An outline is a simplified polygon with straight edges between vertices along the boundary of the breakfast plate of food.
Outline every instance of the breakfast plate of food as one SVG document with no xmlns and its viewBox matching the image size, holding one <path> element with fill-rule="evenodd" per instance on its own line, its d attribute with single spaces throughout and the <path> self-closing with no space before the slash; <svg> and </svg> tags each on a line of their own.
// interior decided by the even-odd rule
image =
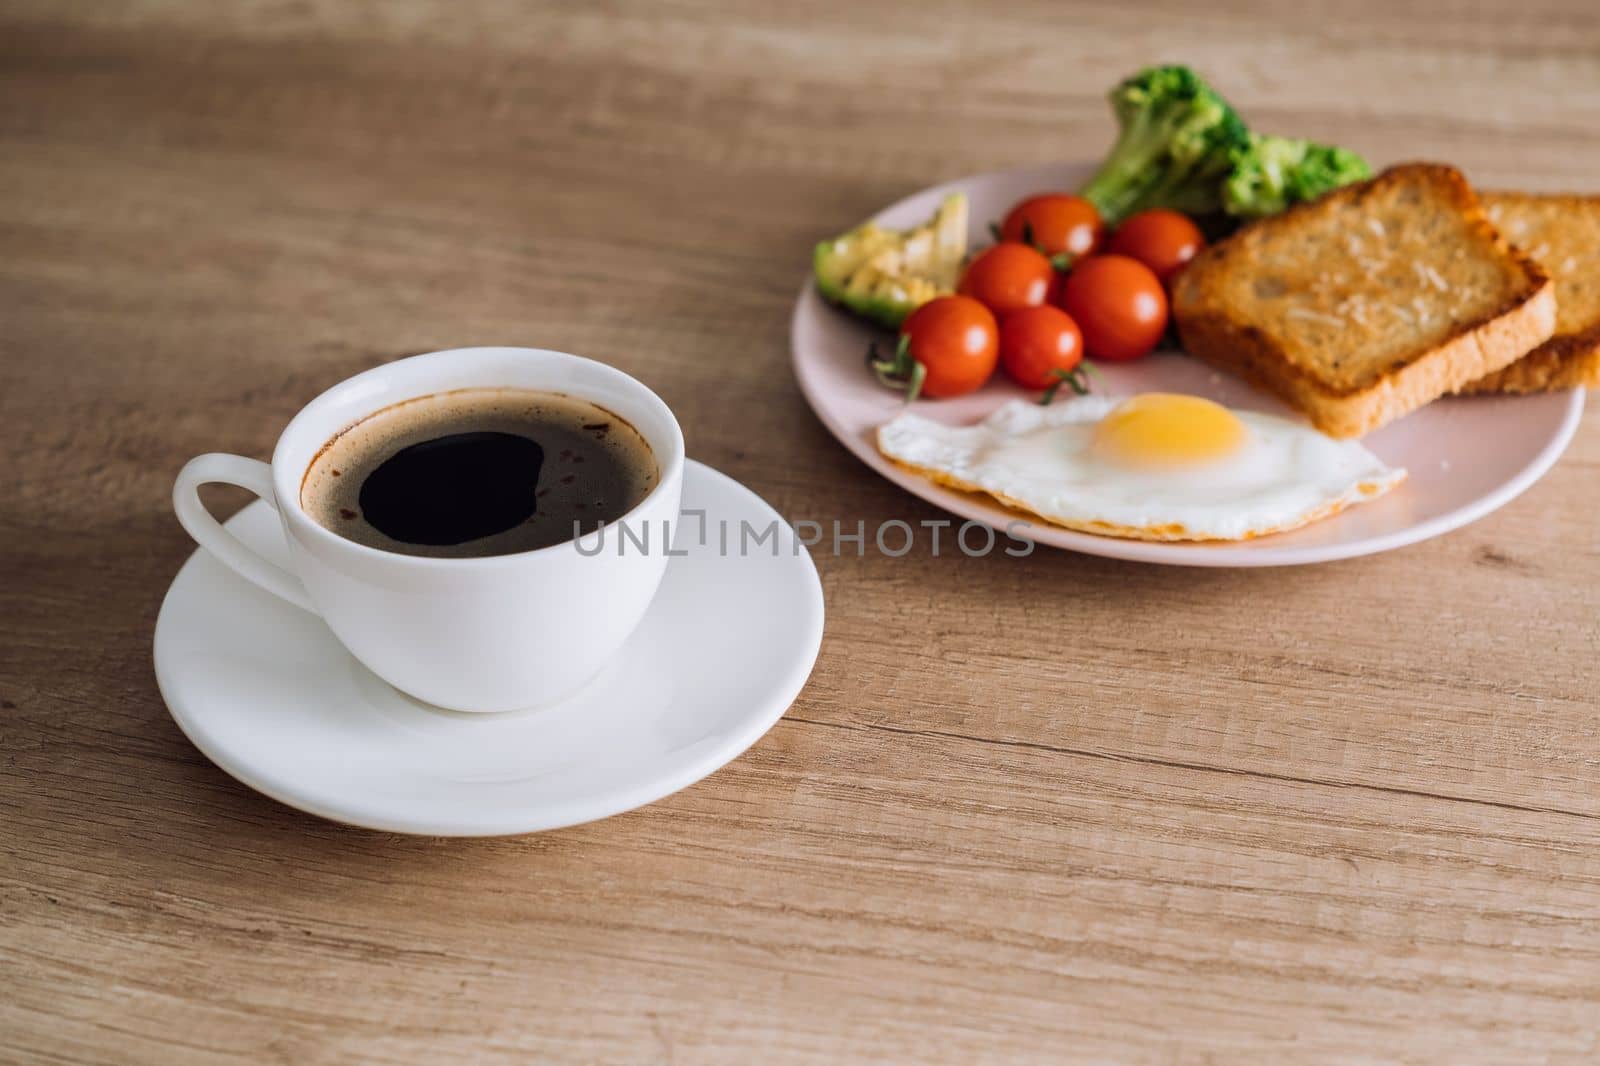
<svg viewBox="0 0 1600 1066">
<path fill-rule="evenodd" d="M 1197 75 L 1183 67 L 1153 67 L 1126 80 L 1110 94 L 1121 132 L 1105 160 L 980 174 L 920 191 L 817 247 L 790 326 L 795 375 L 807 400 L 831 434 L 882 476 L 947 511 L 1057 547 L 1128 560 L 1200 566 L 1285 566 L 1372 554 L 1442 534 L 1487 514 L 1528 488 L 1559 458 L 1579 422 L 1587 386 L 1600 384 L 1600 296 L 1583 280 L 1600 269 L 1600 199 L 1476 191 L 1448 164 L 1404 163 L 1374 176 L 1362 158 L 1342 148 L 1256 133 Z"/>
</svg>

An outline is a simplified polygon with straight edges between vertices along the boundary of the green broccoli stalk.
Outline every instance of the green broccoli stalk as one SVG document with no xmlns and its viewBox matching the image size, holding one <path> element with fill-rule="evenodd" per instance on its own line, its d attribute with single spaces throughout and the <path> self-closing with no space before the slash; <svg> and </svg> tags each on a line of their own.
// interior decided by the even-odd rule
<svg viewBox="0 0 1600 1066">
<path fill-rule="evenodd" d="M 1222 190 L 1223 208 L 1229 215 L 1249 219 L 1278 213 L 1295 204 L 1313 199 L 1337 187 L 1369 177 L 1372 171 L 1362 156 L 1343 148 L 1283 137 L 1252 135 L 1249 147 L 1238 155 Z"/>
<path fill-rule="evenodd" d="M 1109 96 L 1120 130 L 1117 142 L 1101 166 L 1081 191 L 1099 210 L 1110 226 L 1143 209 L 1163 207 L 1195 214 L 1210 214 L 1222 209 L 1222 181 L 1231 171 L 1233 158 L 1250 147 L 1249 130 L 1231 106 L 1187 66 L 1151 67 L 1122 82 Z"/>
</svg>

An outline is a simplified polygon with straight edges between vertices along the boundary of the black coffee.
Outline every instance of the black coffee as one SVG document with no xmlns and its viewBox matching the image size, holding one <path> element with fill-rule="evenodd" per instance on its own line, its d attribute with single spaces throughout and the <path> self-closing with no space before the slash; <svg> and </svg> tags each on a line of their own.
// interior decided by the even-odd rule
<svg viewBox="0 0 1600 1066">
<path fill-rule="evenodd" d="M 503 555 L 547 547 L 616 520 L 637 505 L 657 482 L 657 464 L 648 445 L 630 423 L 597 405 L 559 393 L 506 389 L 447 392 L 391 406 L 357 423 L 328 442 L 308 468 L 301 487 L 301 507 L 322 526 L 359 544 L 409 555 L 459 557 Z"/>
</svg>

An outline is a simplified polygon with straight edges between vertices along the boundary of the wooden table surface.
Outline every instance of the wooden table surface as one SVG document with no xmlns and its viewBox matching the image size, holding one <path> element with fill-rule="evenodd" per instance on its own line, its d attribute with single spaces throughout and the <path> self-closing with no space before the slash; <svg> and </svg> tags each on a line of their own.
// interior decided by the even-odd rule
<svg viewBox="0 0 1600 1066">
<path fill-rule="evenodd" d="M 1450 159 L 1486 185 L 1600 190 L 1600 22 L 1586 3 L 1355 0 L 1318 17 L 1283 3 L 954 5 L 913 3 L 361 4 L 329 0 L 81 5 L 11 0 L 0 12 L 0 562 L 0 1060 L 34 1062 L 1237 1062 L 1241 1061 L 1590 1062 L 1600 1056 L 1599 415 L 1587 415 L 1567 457 L 1525 496 L 1462 532 L 1378 557 L 1292 570 L 1221 572 L 1142 567 L 1041 549 L 1030 558 L 819 556 L 829 625 L 814 677 L 786 717 L 742 759 L 654 807 L 558 833 L 478 841 L 407 838 L 345 828 L 287 809 L 237 784 L 192 749 L 167 715 L 151 673 L 151 631 L 165 588 L 193 547 L 170 513 L 169 486 L 183 459 L 209 449 L 265 456 L 286 418 L 326 385 L 402 354 L 472 343 L 524 343 L 586 353 L 641 376 L 679 411 L 693 455 L 734 475 L 793 517 L 922 521 L 938 513 L 877 478 L 826 435 L 788 372 L 787 318 L 813 242 L 924 184 L 975 171 L 1100 154 L 1112 134 L 1104 91 L 1150 60 L 1186 60 L 1210 75 L 1259 127 L 1345 142 L 1377 160 Z"/>
</svg>

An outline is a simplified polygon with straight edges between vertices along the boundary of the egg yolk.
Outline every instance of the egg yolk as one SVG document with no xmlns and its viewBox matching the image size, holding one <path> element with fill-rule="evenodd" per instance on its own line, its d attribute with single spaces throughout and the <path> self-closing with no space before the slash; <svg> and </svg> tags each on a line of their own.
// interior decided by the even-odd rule
<svg viewBox="0 0 1600 1066">
<path fill-rule="evenodd" d="M 1248 438 L 1248 429 L 1231 410 L 1201 397 L 1162 393 L 1147 393 L 1132 397 L 1112 409 L 1095 427 L 1091 446 L 1094 456 L 1117 465 L 1146 468 L 1201 464 L 1222 458 L 1241 450 Z"/>
</svg>

